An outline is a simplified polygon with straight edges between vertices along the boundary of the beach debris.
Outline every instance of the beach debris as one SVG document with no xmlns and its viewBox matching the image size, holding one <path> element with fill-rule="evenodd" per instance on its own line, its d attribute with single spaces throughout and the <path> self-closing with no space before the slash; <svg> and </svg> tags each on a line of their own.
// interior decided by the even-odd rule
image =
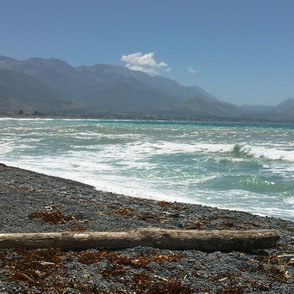
<svg viewBox="0 0 294 294">
<path fill-rule="evenodd" d="M 177 205 L 176 204 L 165 201 L 160 201 L 159 200 L 158 205 L 166 209 L 180 210 L 184 210 L 187 208 Z"/>
<path fill-rule="evenodd" d="M 36 192 L 37 192 L 34 188 L 30 187 L 26 187 L 22 186 L 23 187 L 16 187 L 15 189 L 19 191 Z"/>
<path fill-rule="evenodd" d="M 81 226 L 75 226 L 71 228 L 71 231 L 87 231 L 87 227 Z"/>
<path fill-rule="evenodd" d="M 135 247 L 139 246 L 165 249 L 188 250 L 215 251 L 221 251 L 225 252 L 235 250 L 247 251 L 274 247 L 280 236 L 278 231 L 274 230 L 251 230 L 247 231 L 225 230 L 175 230 L 155 228 L 141 228 L 133 230 L 121 232 L 87 232 L 77 233 L 73 232 L 39 233 L 4 233 L 0 234 L 0 248 L 12 248 L 16 247 L 35 248 L 56 248 L 69 249 L 92 248 L 105 248 L 118 249 Z"/>
<path fill-rule="evenodd" d="M 44 220 L 46 222 L 52 225 L 59 224 L 63 224 L 67 222 L 76 219 L 71 215 L 64 215 L 63 212 L 59 211 L 50 212 L 46 211 L 35 211 L 37 212 L 30 213 L 28 216 L 29 219 L 40 218 Z"/>
<path fill-rule="evenodd" d="M 109 215 L 121 215 L 126 218 L 127 218 L 131 217 L 134 213 L 134 210 L 125 208 L 124 209 L 120 209 L 109 211 L 104 214 Z"/>
</svg>

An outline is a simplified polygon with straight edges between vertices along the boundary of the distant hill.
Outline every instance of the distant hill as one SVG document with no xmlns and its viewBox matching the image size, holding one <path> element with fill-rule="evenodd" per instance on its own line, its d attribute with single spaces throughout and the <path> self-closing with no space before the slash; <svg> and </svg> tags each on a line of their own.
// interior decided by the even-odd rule
<svg viewBox="0 0 294 294">
<path fill-rule="evenodd" d="M 79 103 L 84 106 L 80 108 L 81 112 L 94 115 L 97 113 L 106 113 L 129 114 L 167 116 L 183 117 L 192 115 L 202 117 L 207 115 L 218 117 L 230 114 L 230 107 L 222 113 L 219 109 L 212 109 L 208 112 L 202 110 L 210 108 L 213 102 L 220 103 L 216 98 L 212 96 L 202 89 L 196 86 L 190 87 L 185 87 L 173 80 L 158 76 L 155 77 L 139 71 L 134 71 L 125 67 L 119 66 L 99 64 L 92 66 L 84 66 L 74 67 L 61 60 L 53 59 L 32 58 L 27 60 L 22 61 L 2 56 L 0 56 L 0 68 L 11 71 L 24 74 L 39 81 L 42 85 L 47 87 L 45 92 L 55 93 L 55 100 L 47 95 L 47 102 L 46 107 L 52 101 L 51 109 L 55 107 L 56 99 L 60 101 L 71 101 L 75 104 Z M 195 97 L 201 98 L 201 102 L 197 108 Z M 192 109 L 188 109 L 190 101 L 194 100 Z M 21 101 L 27 101 L 19 95 Z M 26 87 L 30 89 L 30 83 Z M 30 94 L 29 89 L 25 93 Z M 18 87 L 17 82 L 14 87 Z M 203 106 L 206 102 L 207 106 Z M 27 106 L 31 108 L 31 104 Z"/>
<path fill-rule="evenodd" d="M 58 92 L 32 77 L 28 75 L 7 70 L 0 69 L 0 112 L 7 112 L 21 110 L 31 111 L 32 112 L 37 110 L 41 112 L 52 113 L 58 113 L 62 109 L 65 111 L 67 107 L 73 104 L 71 101 L 66 102 L 61 100 L 61 97 Z"/>
<path fill-rule="evenodd" d="M 223 102 L 218 100 L 208 99 L 200 95 L 189 99 L 182 103 L 181 107 L 188 110 L 192 113 L 199 113 L 204 118 L 206 117 L 211 118 L 215 117 L 216 118 L 239 118 L 246 115 L 246 111 L 244 111 L 241 107 L 228 103 Z"/>
<path fill-rule="evenodd" d="M 26 74 L 33 77 L 57 92 L 60 99 L 75 101 L 81 101 L 91 107 L 92 113 L 96 110 L 100 110 L 116 112 L 136 112 L 141 113 L 146 111 L 151 113 L 155 110 L 164 109 L 174 105 L 178 101 L 184 100 L 199 94 L 209 97 L 209 94 L 200 88 L 192 87 L 184 87 L 174 81 L 160 77 L 154 77 L 142 72 L 130 70 L 124 67 L 119 66 L 98 64 L 93 66 L 87 66 L 73 67 L 63 61 L 55 59 L 49 59 L 33 58 L 23 61 L 19 61 L 14 59 L 0 56 L 0 68 L 22 73 Z"/>
<path fill-rule="evenodd" d="M 274 106 L 268 105 L 242 105 L 243 109 L 247 110 L 248 112 L 260 114 L 272 114 L 274 112 L 275 108 Z"/>
<path fill-rule="evenodd" d="M 284 117 L 284 119 L 292 121 L 294 121 L 294 99 L 292 98 L 288 98 L 290 99 L 287 99 L 282 102 L 275 107 L 275 115 L 277 118 Z"/>
<path fill-rule="evenodd" d="M 254 110 L 254 106 L 247 106 L 241 107 L 220 101 L 202 89 L 196 86 L 186 87 L 173 80 L 158 76 L 151 76 L 143 72 L 131 70 L 122 66 L 99 64 L 91 66 L 82 66 L 74 67 L 61 60 L 53 59 L 32 58 L 22 61 L 0 55 L 0 113 L 9 112 L 15 112 L 20 109 L 30 112 L 37 111 L 44 112 L 48 114 L 89 116 L 104 115 L 114 115 L 124 117 L 157 117 L 181 119 L 225 119 L 268 118 L 269 113 Z M 283 112 L 288 110 L 281 105 L 275 113 L 275 120 L 283 116 Z"/>
<path fill-rule="evenodd" d="M 294 99 L 289 98 L 285 100 L 276 106 L 264 105 L 246 105 L 242 106 L 243 109 L 247 111 L 246 117 L 251 120 L 265 120 L 275 122 L 294 122 Z"/>
</svg>

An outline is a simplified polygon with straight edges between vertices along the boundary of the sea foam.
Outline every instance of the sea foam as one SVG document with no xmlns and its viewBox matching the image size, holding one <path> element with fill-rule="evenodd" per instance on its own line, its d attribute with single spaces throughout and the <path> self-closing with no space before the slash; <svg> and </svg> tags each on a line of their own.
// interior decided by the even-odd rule
<svg viewBox="0 0 294 294">
<path fill-rule="evenodd" d="M 139 197 L 170 201 L 178 201 L 247 211 L 253 213 L 294 219 L 294 187 L 293 183 L 294 161 L 294 128 L 243 127 L 238 124 L 226 126 L 222 124 L 188 123 L 172 123 L 129 121 L 71 120 L 38 120 L 0 119 L 0 161 L 6 164 L 79 181 L 92 185 L 98 189 Z"/>
</svg>

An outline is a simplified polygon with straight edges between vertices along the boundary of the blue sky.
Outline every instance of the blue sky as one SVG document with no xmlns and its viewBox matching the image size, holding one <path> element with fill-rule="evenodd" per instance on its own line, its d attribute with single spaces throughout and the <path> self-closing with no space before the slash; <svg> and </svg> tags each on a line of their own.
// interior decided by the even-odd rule
<svg viewBox="0 0 294 294">
<path fill-rule="evenodd" d="M 139 0 L 0 0 L 0 55 L 8 56 L 23 60 L 31 57 L 56 58 L 62 59 L 73 65 L 91 65 L 99 63 L 122 65 L 135 69 L 159 74 L 176 80 L 184 85 L 197 85 L 220 99 L 237 104 L 276 104 L 285 99 L 294 97 L 294 0 Z"/>
</svg>

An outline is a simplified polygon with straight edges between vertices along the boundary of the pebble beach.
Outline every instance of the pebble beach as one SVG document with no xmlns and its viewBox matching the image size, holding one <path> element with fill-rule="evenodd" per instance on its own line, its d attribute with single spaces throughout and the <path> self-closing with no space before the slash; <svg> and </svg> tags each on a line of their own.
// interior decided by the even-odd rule
<svg viewBox="0 0 294 294">
<path fill-rule="evenodd" d="M 93 249 L 81 250 L 39 249 L 32 250 L 22 249 L 0 249 L 0 293 L 158 293 L 207 293 L 211 294 L 268 293 L 294 293 L 294 222 L 270 217 L 263 217 L 243 212 L 225 210 L 193 204 L 150 200 L 100 191 L 91 186 L 61 178 L 49 176 L 0 164 L 0 233 L 87 231 L 121 231 L 149 227 L 172 229 L 207 230 L 238 230 L 275 229 L 280 232 L 281 238 L 275 248 L 250 252 L 203 252 L 195 250 L 172 250 L 143 247 L 129 248 L 121 250 Z"/>
</svg>

